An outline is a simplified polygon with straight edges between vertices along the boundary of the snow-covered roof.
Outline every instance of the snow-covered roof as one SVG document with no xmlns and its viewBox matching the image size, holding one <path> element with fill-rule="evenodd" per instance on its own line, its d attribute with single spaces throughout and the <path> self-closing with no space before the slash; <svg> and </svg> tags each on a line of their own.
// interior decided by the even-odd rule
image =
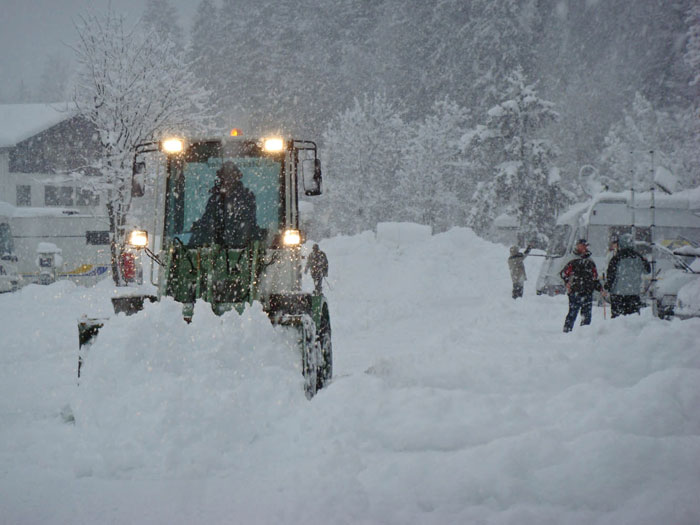
<svg viewBox="0 0 700 525">
<path fill-rule="evenodd" d="M 0 104 L 0 147 L 7 147 L 12 146 L 54 125 L 75 115 L 74 107 L 69 103 L 55 103 L 53 104 Z"/>
<path fill-rule="evenodd" d="M 632 207 L 632 195 L 630 191 L 622 192 L 602 192 L 585 202 L 575 204 L 556 219 L 558 224 L 567 224 L 580 215 L 584 215 L 584 221 L 588 220 L 585 215 L 591 212 L 598 203 L 620 203 Z M 657 210 L 666 209 L 689 210 L 696 212 L 700 210 L 700 187 L 675 192 L 671 195 L 665 194 L 660 191 L 656 191 L 654 197 L 654 203 Z M 651 203 L 651 195 L 649 191 L 634 193 L 634 209 L 650 209 Z"/>
</svg>

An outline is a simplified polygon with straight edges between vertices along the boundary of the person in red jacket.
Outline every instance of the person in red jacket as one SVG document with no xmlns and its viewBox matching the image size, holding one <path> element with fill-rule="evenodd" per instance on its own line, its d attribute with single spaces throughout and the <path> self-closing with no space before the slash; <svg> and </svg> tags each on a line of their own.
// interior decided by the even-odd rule
<svg viewBox="0 0 700 525">
<path fill-rule="evenodd" d="M 599 280 L 596 265 L 590 258 L 590 253 L 586 239 L 579 239 L 574 250 L 577 257 L 568 262 L 559 274 L 565 283 L 569 300 L 569 309 L 565 320 L 563 332 L 570 332 L 578 315 L 581 311 L 581 325 L 590 325 L 592 315 L 592 295 L 595 290 L 605 293 Z"/>
</svg>

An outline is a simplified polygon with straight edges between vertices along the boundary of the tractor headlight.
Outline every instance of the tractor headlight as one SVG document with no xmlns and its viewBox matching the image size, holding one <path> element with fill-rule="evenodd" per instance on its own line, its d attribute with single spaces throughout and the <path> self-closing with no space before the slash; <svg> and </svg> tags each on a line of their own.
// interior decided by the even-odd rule
<svg viewBox="0 0 700 525">
<path fill-rule="evenodd" d="M 134 230 L 129 234 L 127 242 L 128 245 L 135 248 L 144 248 L 148 246 L 148 235 L 146 231 L 140 230 Z"/>
<path fill-rule="evenodd" d="M 298 246 L 301 242 L 301 234 L 299 230 L 290 229 L 285 231 L 283 235 L 283 241 L 284 245 L 289 246 Z"/>
<path fill-rule="evenodd" d="M 184 141 L 179 138 L 169 138 L 161 141 L 160 146 L 161 151 L 167 154 L 174 154 L 183 152 L 184 148 Z"/>
<path fill-rule="evenodd" d="M 263 149 L 267 152 L 281 152 L 284 148 L 284 142 L 282 138 L 273 137 L 264 139 L 263 144 Z"/>
</svg>

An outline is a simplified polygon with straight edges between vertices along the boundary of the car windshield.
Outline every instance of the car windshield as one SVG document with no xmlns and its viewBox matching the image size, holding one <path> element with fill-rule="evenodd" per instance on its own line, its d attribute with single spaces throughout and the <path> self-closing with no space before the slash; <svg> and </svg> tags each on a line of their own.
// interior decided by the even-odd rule
<svg viewBox="0 0 700 525">
<path fill-rule="evenodd" d="M 184 159 L 178 162 L 173 161 L 168 182 L 165 219 L 165 234 L 167 239 L 177 239 L 187 246 L 199 246 L 222 244 L 231 247 L 243 247 L 251 240 L 264 238 L 270 232 L 275 232 L 279 229 L 281 208 L 280 189 L 281 160 L 264 155 L 252 142 L 225 144 L 216 141 L 191 145 Z"/>
<path fill-rule="evenodd" d="M 672 269 L 677 269 L 687 271 L 692 271 L 687 263 L 680 257 L 674 254 L 668 249 L 662 246 L 656 245 L 654 248 L 654 263 L 657 271 L 664 271 Z"/>
<path fill-rule="evenodd" d="M 547 252 L 548 255 L 557 257 L 565 255 L 567 250 L 567 243 L 569 239 L 571 228 L 569 225 L 557 225 L 550 240 Z"/>
</svg>

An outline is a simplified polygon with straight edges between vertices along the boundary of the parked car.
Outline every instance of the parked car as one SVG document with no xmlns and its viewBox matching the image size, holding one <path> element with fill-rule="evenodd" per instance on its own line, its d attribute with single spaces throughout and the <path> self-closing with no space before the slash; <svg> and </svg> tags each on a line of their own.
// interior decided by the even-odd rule
<svg viewBox="0 0 700 525">
<path fill-rule="evenodd" d="M 20 280 L 17 268 L 17 258 L 13 252 L 13 242 L 7 218 L 0 216 L 0 293 L 14 291 L 19 288 Z"/>
<path fill-rule="evenodd" d="M 656 316 L 663 318 L 669 318 L 677 314 L 683 317 L 690 316 L 689 313 L 695 309 L 700 310 L 700 304 L 695 304 L 700 298 L 700 294 L 694 294 L 693 290 L 700 286 L 700 272 L 695 270 L 697 256 L 692 250 L 672 250 L 661 245 L 654 244 L 652 253 L 654 264 L 654 279 L 650 278 L 648 282 L 648 299 Z"/>
<path fill-rule="evenodd" d="M 680 318 L 685 319 L 693 317 L 700 317 L 700 279 L 695 279 L 682 287 L 678 292 L 674 315 Z"/>
</svg>

